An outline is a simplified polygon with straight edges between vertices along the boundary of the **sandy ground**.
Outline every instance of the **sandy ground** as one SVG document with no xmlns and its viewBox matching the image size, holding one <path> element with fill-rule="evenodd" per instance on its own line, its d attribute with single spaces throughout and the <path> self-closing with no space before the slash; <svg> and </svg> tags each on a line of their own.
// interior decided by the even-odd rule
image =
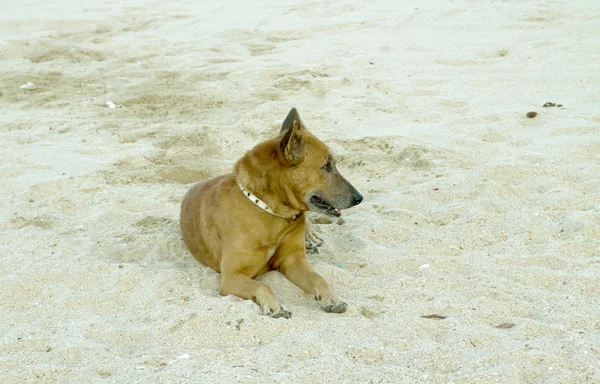
<svg viewBox="0 0 600 384">
<path fill-rule="evenodd" d="M 374 2 L 308 1 L 216 2 L 72 1 L 59 3 L 19 2 L 3 7 L 0 17 L 0 228 L 0 382 L 6 383 L 591 383 L 600 382 L 600 73 L 600 4 L 596 1 L 454 1 Z M 292 320 L 265 318 L 253 302 L 218 295 L 218 274 L 196 262 L 183 246 L 178 227 L 179 203 L 191 182 L 230 171 L 233 162 L 256 143 L 275 134 L 291 106 L 297 106 L 307 126 L 339 155 L 340 169 L 365 196 L 365 203 L 344 213 L 345 224 L 318 225 L 326 245 L 309 259 L 350 305 L 348 313 L 334 316 L 320 311 L 313 300 L 275 271 L 261 277 L 293 313 Z M 107 99 L 124 106 L 118 110 L 105 107 Z M 38 87 L 32 91 L 19 88 L 30 80 Z M 563 107 L 541 107 L 549 100 Z M 434 314 L 446 319 L 422 318 Z"/>
</svg>

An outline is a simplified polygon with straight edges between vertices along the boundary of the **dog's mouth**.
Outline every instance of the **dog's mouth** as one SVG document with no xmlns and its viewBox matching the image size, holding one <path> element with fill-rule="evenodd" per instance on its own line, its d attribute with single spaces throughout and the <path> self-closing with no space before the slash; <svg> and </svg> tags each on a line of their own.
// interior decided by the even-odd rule
<svg viewBox="0 0 600 384">
<path fill-rule="evenodd" d="M 310 203 L 314 206 L 320 211 L 332 216 L 338 217 L 341 216 L 341 209 L 335 208 L 323 198 L 317 195 L 312 195 L 310 198 Z"/>
</svg>

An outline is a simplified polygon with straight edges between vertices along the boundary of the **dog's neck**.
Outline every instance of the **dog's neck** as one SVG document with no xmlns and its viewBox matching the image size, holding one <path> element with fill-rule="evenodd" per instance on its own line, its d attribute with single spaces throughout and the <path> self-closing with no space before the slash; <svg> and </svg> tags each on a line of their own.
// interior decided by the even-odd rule
<svg viewBox="0 0 600 384">
<path fill-rule="evenodd" d="M 264 142 L 258 145 L 250 151 L 236 163 L 234 174 L 236 180 L 241 190 L 246 190 L 245 196 L 249 199 L 248 192 L 254 197 L 254 202 L 257 206 L 273 215 L 289 221 L 295 220 L 302 215 L 305 210 L 296 208 L 300 204 L 292 193 L 284 188 L 280 188 L 272 185 L 269 181 L 269 170 L 276 160 L 270 155 L 277 142 Z M 259 199 L 260 205 L 255 202 Z M 263 203 L 268 210 L 262 207 Z"/>
<path fill-rule="evenodd" d="M 301 213 L 291 216 L 283 216 L 279 214 L 274 212 L 264 201 L 255 195 L 248 189 L 242 185 L 238 180 L 237 182 L 238 186 L 241 191 L 244 195 L 246 197 L 253 203 L 261 209 L 268 213 L 272 215 L 288 221 L 294 221 L 299 217 Z"/>
</svg>

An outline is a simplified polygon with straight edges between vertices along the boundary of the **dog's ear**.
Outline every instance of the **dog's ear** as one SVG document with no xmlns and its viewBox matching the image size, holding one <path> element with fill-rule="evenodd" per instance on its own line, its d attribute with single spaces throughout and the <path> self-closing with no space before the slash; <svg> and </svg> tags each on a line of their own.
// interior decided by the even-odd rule
<svg viewBox="0 0 600 384">
<path fill-rule="evenodd" d="M 300 128 L 304 130 L 304 127 L 301 120 L 299 115 L 298 112 L 295 107 L 290 110 L 290 111 L 284 121 L 281 128 L 280 132 L 286 131 L 293 127 L 295 121 L 299 122 Z"/>
<path fill-rule="evenodd" d="M 284 162 L 293 165 L 297 164 L 303 160 L 304 156 L 304 142 L 302 136 L 297 132 L 303 128 L 300 120 L 293 120 L 291 127 L 287 129 L 279 144 L 279 155 Z"/>
</svg>

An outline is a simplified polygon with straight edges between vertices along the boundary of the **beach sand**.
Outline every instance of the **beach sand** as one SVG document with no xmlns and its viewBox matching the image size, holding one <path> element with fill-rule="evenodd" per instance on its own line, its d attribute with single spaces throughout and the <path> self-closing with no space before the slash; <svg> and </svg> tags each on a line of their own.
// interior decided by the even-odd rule
<svg viewBox="0 0 600 384">
<path fill-rule="evenodd" d="M 311 1 L 210 2 L 68 1 L 57 4 L 26 2 L 4 7 L 0 19 L 0 206 L 0 383 L 600 383 L 600 102 L 600 8 L 597 1 L 503 1 L 325 2 Z M 284 116 L 295 105 L 308 128 L 338 155 L 340 171 L 366 196 L 362 204 L 343 213 L 345 224 L 316 224 L 325 241 L 320 254 L 307 257 L 350 306 L 342 315 L 322 313 L 314 300 L 275 271 L 261 277 L 294 315 L 289 320 L 264 317 L 254 302 L 218 295 L 219 274 L 199 264 L 185 249 L 178 226 L 179 203 L 192 182 L 231 171 L 234 161 L 259 141 L 276 135 Z M 109 100 L 124 107 L 111 109 L 104 105 Z M 20 89 L 31 81 L 37 89 Z M 544 108 L 546 101 L 563 105 Z"/>
</svg>

